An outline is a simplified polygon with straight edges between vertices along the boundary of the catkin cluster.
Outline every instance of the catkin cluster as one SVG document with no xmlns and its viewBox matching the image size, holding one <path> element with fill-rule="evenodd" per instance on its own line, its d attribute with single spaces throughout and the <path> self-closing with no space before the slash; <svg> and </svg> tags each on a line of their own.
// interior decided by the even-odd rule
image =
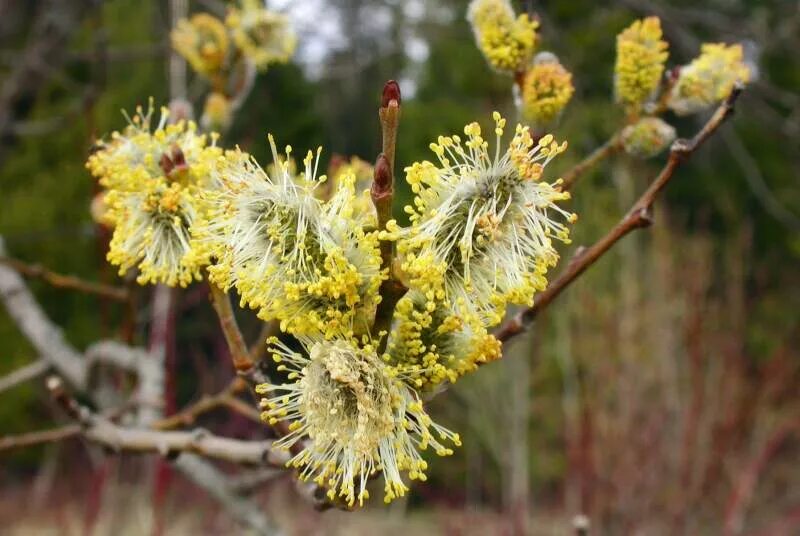
<svg viewBox="0 0 800 536">
<path fill-rule="evenodd" d="M 539 24 L 527 14 L 516 15 L 508 0 L 473 0 L 469 6 L 467 18 L 472 27 L 476 42 L 490 66 L 496 71 L 514 76 L 520 93 L 520 108 L 523 119 L 534 128 L 545 130 L 552 126 L 572 97 L 574 90 L 571 73 L 565 69 L 554 54 L 547 52 L 535 53 L 540 40 L 537 31 Z"/>
<path fill-rule="evenodd" d="M 263 71 L 271 64 L 288 62 L 296 47 L 296 37 L 286 16 L 267 9 L 259 0 L 241 0 L 239 4 L 230 6 L 224 21 L 209 13 L 197 13 L 190 18 L 179 21 L 171 33 L 172 48 L 185 58 L 194 71 L 210 82 L 212 90 L 206 99 L 201 122 L 208 129 L 224 130 L 229 127 L 234 112 L 245 98 L 252 86 L 256 69 Z"/>
<path fill-rule="evenodd" d="M 135 269 L 138 282 L 183 286 L 207 276 L 209 283 L 238 294 L 242 307 L 251 307 L 262 320 L 277 322 L 283 334 L 267 341 L 278 379 L 258 386 L 265 421 L 289 430 L 277 444 L 295 453 L 289 462 L 301 476 L 327 489 L 328 497 L 359 506 L 369 497 L 368 480 L 382 473 L 386 502 L 405 494 L 408 480 L 426 480 L 425 450 L 448 456 L 461 437 L 432 421 L 422 405 L 422 396 L 501 356 L 501 344 L 491 333 L 512 304 L 530 306 L 559 259 L 557 243 L 569 243 L 569 227 L 578 217 L 561 206 L 569 197 L 558 180 L 548 177 L 547 165 L 568 146 L 519 123 L 505 146 L 506 119 L 495 111 L 492 146 L 478 123 L 467 124 L 462 134 L 441 136 L 429 146 L 435 158 L 410 164 L 404 171 L 414 199 L 405 209 L 411 223 L 407 228 L 390 219 L 382 228 L 369 191 L 373 167 L 357 159 L 336 161 L 329 179 L 320 173 L 321 147 L 297 162 L 289 145 L 281 152 L 271 136 L 272 163 L 264 168 L 244 151 L 219 149 L 216 134 L 201 134 L 193 121 L 174 120 L 165 109 L 156 123 L 152 106 L 137 111 L 125 129 L 99 145 L 86 164 L 104 190 L 102 202 L 93 207 L 99 218 L 114 229 L 107 258 L 124 273 Z M 637 21 L 618 36 L 614 85 L 616 98 L 626 112 L 627 123 L 618 141 L 629 154 L 648 158 L 674 140 L 675 130 L 656 115 L 668 108 L 682 114 L 700 110 L 727 96 L 734 84 L 750 77 L 739 46 L 709 45 L 658 94 L 667 54 L 657 17 Z M 173 34 L 173 46 L 214 86 L 205 109 L 206 124 L 226 124 L 231 113 L 229 84 L 241 82 L 235 70 L 287 60 L 295 41 L 283 17 L 262 9 L 255 0 L 245 0 L 222 21 L 204 13 L 178 25 Z M 573 94 L 572 76 L 550 52 L 535 55 L 537 22 L 514 13 L 508 0 L 472 0 L 468 15 L 483 54 L 495 70 L 514 74 L 520 90 L 520 116 L 538 131 L 555 121 Z M 406 288 L 386 322 L 376 322 L 386 282 Z M 387 243 L 397 253 L 393 263 L 386 261 Z"/>
</svg>

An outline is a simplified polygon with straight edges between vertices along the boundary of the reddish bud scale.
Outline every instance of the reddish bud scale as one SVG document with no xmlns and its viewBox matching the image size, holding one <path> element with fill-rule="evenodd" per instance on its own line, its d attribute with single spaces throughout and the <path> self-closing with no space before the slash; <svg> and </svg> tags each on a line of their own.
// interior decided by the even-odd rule
<svg viewBox="0 0 800 536">
<path fill-rule="evenodd" d="M 391 172 L 388 160 L 384 154 L 380 154 L 375 164 L 372 188 L 372 197 L 381 197 L 391 192 L 392 187 Z"/>
<path fill-rule="evenodd" d="M 381 105 L 382 108 L 387 108 L 392 101 L 396 101 L 398 107 L 401 103 L 401 96 L 399 84 L 394 80 L 389 80 L 384 86 L 382 94 Z"/>
</svg>

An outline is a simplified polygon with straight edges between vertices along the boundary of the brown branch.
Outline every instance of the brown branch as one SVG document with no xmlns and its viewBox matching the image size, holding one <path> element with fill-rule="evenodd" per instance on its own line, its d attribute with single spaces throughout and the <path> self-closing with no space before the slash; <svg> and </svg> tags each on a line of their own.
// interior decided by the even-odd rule
<svg viewBox="0 0 800 536">
<path fill-rule="evenodd" d="M 376 209 L 379 230 L 385 231 L 388 221 L 392 219 L 395 180 L 394 171 L 396 142 L 399 123 L 401 97 L 399 85 L 393 79 L 384 85 L 379 113 L 382 136 L 382 152 L 376 162 L 371 190 L 371 197 Z M 382 240 L 380 244 L 381 256 L 381 268 L 387 272 L 387 278 L 382 283 L 379 290 L 381 301 L 378 306 L 372 332 L 376 338 L 384 334 L 379 344 L 378 353 L 381 354 L 385 350 L 394 310 L 397 303 L 408 290 L 393 274 L 395 243 L 390 240 Z"/>
<path fill-rule="evenodd" d="M 698 133 L 690 140 L 679 139 L 673 143 L 666 165 L 621 221 L 596 243 L 573 258 L 564 271 L 538 296 L 534 305 L 524 310 L 498 329 L 495 335 L 500 341 L 505 341 L 522 332 L 542 311 L 588 268 L 615 245 L 619 240 L 635 229 L 646 227 L 652 223 L 650 212 L 655 199 L 671 179 L 676 169 L 692 155 L 720 126 L 733 112 L 736 101 L 743 89 L 741 85 L 737 85 L 726 100 L 722 103 Z"/>
<path fill-rule="evenodd" d="M 198 400 L 176 413 L 158 421 L 152 425 L 153 429 L 164 430 L 176 428 L 193 424 L 199 416 L 219 407 L 228 405 L 230 399 L 247 388 L 247 383 L 241 378 L 235 376 L 227 386 L 217 393 L 212 395 L 204 395 Z M 258 412 L 254 409 L 250 408 L 255 414 L 258 420 Z"/>
<path fill-rule="evenodd" d="M 618 131 L 611 136 L 607 141 L 596 149 L 580 162 L 574 166 L 561 177 L 562 181 L 561 190 L 568 191 L 572 189 L 577 181 L 583 174 L 608 157 L 619 151 L 622 147 L 621 143 L 620 132 Z"/>
<path fill-rule="evenodd" d="M 163 431 L 144 428 L 131 428 L 120 426 L 80 405 L 65 389 L 61 379 L 52 375 L 47 382 L 47 386 L 53 398 L 69 417 L 77 421 L 81 428 L 81 436 L 89 441 L 106 447 L 114 451 L 124 451 L 144 453 L 157 453 L 166 456 L 187 452 L 218 460 L 247 465 L 262 465 L 266 463 L 281 466 L 288 460 L 286 454 L 272 447 L 272 441 L 246 441 L 216 436 L 201 428 L 191 431 Z"/>
<path fill-rule="evenodd" d="M 38 264 L 28 264 L 16 259 L 5 256 L 0 256 L 0 262 L 6 265 L 25 276 L 38 278 L 57 288 L 70 289 L 89 294 L 96 295 L 117 301 L 127 301 L 129 292 L 126 288 L 94 282 L 84 280 L 75 276 L 60 274 L 52 271 Z"/>
<path fill-rule="evenodd" d="M 26 448 L 44 443 L 51 443 L 56 442 L 73 437 L 79 436 L 82 430 L 79 424 L 72 424 L 63 427 L 33 432 L 12 436 L 0 437 L 0 452 L 13 449 Z"/>
<path fill-rule="evenodd" d="M 253 376 L 256 372 L 255 363 L 251 357 L 235 317 L 229 296 L 225 291 L 212 283 L 209 283 L 212 303 L 217 315 L 230 352 L 233 365 L 238 374 L 246 379 L 251 383 L 255 383 Z"/>
</svg>

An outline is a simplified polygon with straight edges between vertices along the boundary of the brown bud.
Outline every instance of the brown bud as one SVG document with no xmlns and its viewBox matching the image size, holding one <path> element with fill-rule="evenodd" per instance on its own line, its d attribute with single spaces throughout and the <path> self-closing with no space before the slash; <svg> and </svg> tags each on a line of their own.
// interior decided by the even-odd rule
<svg viewBox="0 0 800 536">
<path fill-rule="evenodd" d="M 187 166 L 185 155 L 177 144 L 173 143 L 171 147 L 173 165 L 178 169 L 185 169 Z"/>
<path fill-rule="evenodd" d="M 168 154 L 164 153 L 161 157 L 159 161 L 159 165 L 162 170 L 164 174 L 168 176 L 174 168 L 173 162 Z"/>
<path fill-rule="evenodd" d="M 388 107 L 392 100 L 396 101 L 398 107 L 401 103 L 401 96 L 399 84 L 394 80 L 389 80 L 384 86 L 382 94 L 381 107 L 384 108 Z"/>
<path fill-rule="evenodd" d="M 392 188 L 392 182 L 391 171 L 388 160 L 384 154 L 380 154 L 377 159 L 375 164 L 372 188 L 371 192 L 373 197 L 379 197 L 390 193 Z"/>
</svg>

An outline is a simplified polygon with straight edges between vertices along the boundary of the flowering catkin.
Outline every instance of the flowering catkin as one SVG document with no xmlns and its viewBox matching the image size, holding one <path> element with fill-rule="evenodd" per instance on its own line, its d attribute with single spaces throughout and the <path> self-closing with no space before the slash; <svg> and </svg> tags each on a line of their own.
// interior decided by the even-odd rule
<svg viewBox="0 0 800 536">
<path fill-rule="evenodd" d="M 287 382 L 278 384 L 261 384 L 255 390 L 264 396 L 262 418 L 272 424 L 288 420 L 290 433 L 275 443 L 278 448 L 288 448 L 302 441 L 302 450 L 287 463 L 298 468 L 300 478 L 328 488 L 328 498 L 342 497 L 351 507 L 357 502 L 361 505 L 369 496 L 366 486 L 371 475 L 381 471 L 384 479 L 384 502 L 404 495 L 408 489 L 401 473 L 406 473 L 409 479 L 425 480 L 426 463 L 420 453 L 430 446 L 440 456 L 452 454 L 452 449 L 445 444 L 461 445 L 459 436 L 433 422 L 423 408 L 419 397 L 402 373 L 382 362 L 371 344 L 358 345 L 351 340 L 319 340 L 300 338 L 304 352 L 296 352 L 272 338 L 271 353 L 279 371 L 287 373 Z"/>
<path fill-rule="evenodd" d="M 624 150 L 629 154 L 642 158 L 648 158 L 656 155 L 669 146 L 676 137 L 676 131 L 673 127 L 658 117 L 645 117 L 635 123 L 627 126 L 622 130 L 621 139 Z"/>
<path fill-rule="evenodd" d="M 323 201 L 314 196 L 314 190 L 325 178 L 316 179 L 320 150 L 314 156 L 309 150 L 299 176 L 292 173 L 290 163 L 291 148 L 287 147 L 287 159 L 280 158 L 273 140 L 269 137 L 275 162 L 268 174 L 251 158 L 241 153 L 228 156 L 219 167 L 216 189 L 206 191 L 207 213 L 193 228 L 194 235 L 206 253 L 217 260 L 209 270 L 211 280 L 225 289 L 234 286 L 240 294 L 242 303 L 258 310 L 259 317 L 265 320 L 278 319 L 283 330 L 298 335 L 349 336 L 366 332 L 371 325 L 379 298 L 378 288 L 385 275 L 381 272 L 377 233 L 363 230 L 368 217 L 355 212 L 354 176 L 343 178 L 329 201 Z"/>
<path fill-rule="evenodd" d="M 107 190 L 103 200 L 107 210 L 103 216 L 114 229 L 107 257 L 110 262 L 119 267 L 121 275 L 134 266 L 140 271 L 137 279 L 140 284 L 161 283 L 171 286 L 185 286 L 202 275 L 201 270 L 208 262 L 208 257 L 196 250 L 190 235 L 190 228 L 203 209 L 200 192 L 209 187 L 213 169 L 223 152 L 215 146 L 216 135 L 210 135 L 212 144 L 208 145 L 208 136 L 198 134 L 194 122 L 181 121 L 168 125 L 169 113 L 163 108 L 158 124 L 152 125 L 153 111 L 152 101 L 147 113 L 139 108 L 126 129 L 112 134 L 110 141 L 102 142 L 99 149 L 87 160 L 87 167 Z"/>
<path fill-rule="evenodd" d="M 634 113 L 647 101 L 657 88 L 663 74 L 668 54 L 668 44 L 662 38 L 660 20 L 655 16 L 636 21 L 617 36 L 617 52 L 614 79 L 614 88 L 616 100 Z"/>
<path fill-rule="evenodd" d="M 750 78 L 750 70 L 743 60 L 743 50 L 740 44 L 728 45 L 718 43 L 702 45 L 701 54 L 688 65 L 681 68 L 678 78 L 669 96 L 668 105 L 674 112 L 680 115 L 685 115 L 697 112 L 707 108 L 724 99 L 729 95 L 736 82 L 747 83 Z"/>
<path fill-rule="evenodd" d="M 550 53 L 545 52 L 537 54 L 532 66 L 525 74 L 521 90 L 522 112 L 523 118 L 535 127 L 542 127 L 549 124 L 558 117 L 571 98 L 574 92 L 572 81 L 572 74 L 563 67 L 555 56 Z"/>
<path fill-rule="evenodd" d="M 535 292 L 546 288 L 546 271 L 558 261 L 558 255 L 552 243 L 553 239 L 568 241 L 568 229 L 559 219 L 574 221 L 575 215 L 560 208 L 556 203 L 569 198 L 569 194 L 542 179 L 545 167 L 550 160 L 566 149 L 566 143 L 557 144 L 550 134 L 534 142 L 528 128 L 518 125 L 508 149 L 502 153 L 500 146 L 505 120 L 495 111 L 496 148 L 492 157 L 477 122 L 464 128 L 467 139 L 463 144 L 459 136 L 441 137 L 430 147 L 439 159 L 439 165 L 426 161 L 406 167 L 407 179 L 415 195 L 414 206 L 406 206 L 412 225 L 401 237 L 397 247 L 403 258 L 401 267 L 411 288 L 420 291 L 432 305 L 444 301 L 465 322 L 477 321 L 486 326 L 499 323 L 507 303 L 530 304 Z"/>
<path fill-rule="evenodd" d="M 526 13 L 516 16 L 509 0 L 473 0 L 469 5 L 467 18 L 471 25 L 479 48 L 491 67 L 500 72 L 508 74 L 524 71 L 533 56 L 538 40 L 537 32 L 538 22 L 530 19 Z"/>
<path fill-rule="evenodd" d="M 289 23 L 289 19 L 285 15 L 265 9 L 262 2 L 255 0 L 241 0 L 239 6 L 229 8 L 225 23 L 231 32 L 233 41 L 241 53 L 255 64 L 260 70 L 264 70 L 272 63 L 284 63 L 288 61 L 294 52 L 296 45 L 296 37 Z"/>
<path fill-rule="evenodd" d="M 180 20 L 170 34 L 173 48 L 188 61 L 194 71 L 200 74 L 211 77 L 221 70 L 226 60 L 229 42 L 226 28 L 222 21 L 207 13 L 199 13 L 194 15 L 189 19 Z"/>
</svg>

